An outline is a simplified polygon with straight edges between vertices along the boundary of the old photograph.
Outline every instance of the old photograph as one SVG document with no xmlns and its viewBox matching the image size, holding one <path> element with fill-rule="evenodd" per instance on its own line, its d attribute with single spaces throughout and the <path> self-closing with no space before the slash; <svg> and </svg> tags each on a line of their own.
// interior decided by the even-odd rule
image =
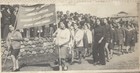
<svg viewBox="0 0 140 73">
<path fill-rule="evenodd" d="M 46 3 L 42 4 L 38 3 L 39 4 L 0 4 L 1 29 L 1 66 L 2 72 L 15 72 L 36 71 L 68 71 L 99 70 L 103 71 L 104 70 L 138 70 L 140 65 L 139 62 L 139 50 L 138 45 L 139 41 L 139 34 L 138 11 L 138 3 L 134 2 L 122 2 L 116 1 L 118 2 L 90 2 L 68 3 L 56 3 L 50 4 Z"/>
</svg>

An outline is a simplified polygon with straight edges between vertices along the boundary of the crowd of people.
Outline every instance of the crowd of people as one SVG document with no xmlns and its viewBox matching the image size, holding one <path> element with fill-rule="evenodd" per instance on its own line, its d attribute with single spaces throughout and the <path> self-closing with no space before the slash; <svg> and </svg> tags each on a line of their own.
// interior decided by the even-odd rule
<svg viewBox="0 0 140 73">
<path fill-rule="evenodd" d="M 54 42 L 59 49 L 59 61 L 60 69 L 65 70 L 69 69 L 68 68 L 67 62 L 70 62 L 68 63 L 73 64 L 74 60 L 77 59 L 78 59 L 78 63 L 81 64 L 83 59 L 92 55 L 93 59 L 93 64 L 96 65 L 106 65 L 106 62 L 110 62 L 108 61 L 113 58 L 114 53 L 115 49 L 117 51 L 116 54 L 118 55 L 127 54 L 135 51 L 135 45 L 138 39 L 138 25 L 135 21 L 134 19 L 130 19 L 130 17 L 125 18 L 123 17 L 111 17 L 101 18 L 94 16 L 89 15 L 91 14 L 80 14 L 76 12 L 75 13 L 71 13 L 68 11 L 67 10 L 65 15 L 62 11 L 58 11 L 57 14 L 58 23 L 58 27 L 56 31 L 54 32 L 53 36 L 55 37 Z"/>
<path fill-rule="evenodd" d="M 50 24 L 49 28 L 50 30 L 50 34 L 52 38 L 56 48 L 58 55 L 58 60 L 55 61 L 59 63 L 59 69 L 66 70 L 68 70 L 68 67 L 67 63 L 73 64 L 75 60 L 78 60 L 78 63 L 81 64 L 83 60 L 87 57 L 88 57 L 92 56 L 94 65 L 106 65 L 106 62 L 109 62 L 111 58 L 112 59 L 115 52 L 113 51 L 117 51 L 116 54 L 119 55 L 127 54 L 135 51 L 135 45 L 138 41 L 138 24 L 133 18 L 129 17 L 106 17 L 102 18 L 90 15 L 91 14 L 87 14 L 77 13 L 78 12 L 70 13 L 68 10 L 65 14 L 61 11 L 57 11 L 57 17 L 58 25 L 56 25 Z M 13 70 L 15 71 L 19 71 L 18 56 L 18 55 L 20 51 L 21 41 L 23 41 L 23 36 L 19 30 L 15 31 L 16 25 L 16 16 L 18 7 L 14 6 L 16 7 L 11 8 L 11 6 L 1 6 L 1 12 L 2 16 L 1 20 L 2 26 L 1 24 L 2 34 L 2 38 L 5 39 L 9 50 L 11 50 L 11 55 L 13 62 Z"/>
<path fill-rule="evenodd" d="M 16 23 L 15 20 L 16 22 L 16 15 L 18 11 L 18 6 L 16 5 L 11 6 L 13 5 L 9 6 L 11 5 L 0 5 L 1 11 L 0 9 L 1 14 L 0 12 L 1 16 L 1 30 L 2 34 L 1 32 L 1 38 L 4 40 L 6 40 L 7 34 L 8 36 L 9 29 L 9 25 L 11 25 L 15 27 Z"/>
</svg>

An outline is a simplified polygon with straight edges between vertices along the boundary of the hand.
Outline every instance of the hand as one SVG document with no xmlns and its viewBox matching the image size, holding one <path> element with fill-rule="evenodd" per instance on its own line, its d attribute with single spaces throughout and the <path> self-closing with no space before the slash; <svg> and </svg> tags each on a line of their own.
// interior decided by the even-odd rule
<svg viewBox="0 0 140 73">
<path fill-rule="evenodd" d="M 12 37 L 9 39 L 13 40 L 15 38 Z"/>
<path fill-rule="evenodd" d="M 125 41 L 125 37 L 123 40 Z"/>
<path fill-rule="evenodd" d="M 113 43 L 116 44 L 116 42 Z"/>
<path fill-rule="evenodd" d="M 29 41 L 29 39 L 28 38 L 24 38 L 25 41 Z"/>
<path fill-rule="evenodd" d="M 111 44 L 113 42 L 112 38 L 111 40 Z"/>
<path fill-rule="evenodd" d="M 134 40 L 134 38 L 131 39 Z"/>
<path fill-rule="evenodd" d="M 10 45 L 7 45 L 7 50 L 9 50 L 10 49 Z"/>
<path fill-rule="evenodd" d="M 8 53 L 8 57 L 11 53 L 11 52 L 10 50 Z"/>
<path fill-rule="evenodd" d="M 108 47 L 109 43 L 106 43 L 105 46 L 106 49 L 108 49 Z"/>
<path fill-rule="evenodd" d="M 101 43 L 102 41 L 103 40 L 99 40 L 98 43 Z"/>
</svg>

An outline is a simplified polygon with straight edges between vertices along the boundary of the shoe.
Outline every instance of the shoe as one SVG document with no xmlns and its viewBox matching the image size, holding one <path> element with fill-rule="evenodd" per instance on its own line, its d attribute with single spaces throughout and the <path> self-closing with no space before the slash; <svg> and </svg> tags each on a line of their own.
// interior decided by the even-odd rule
<svg viewBox="0 0 140 73">
<path fill-rule="evenodd" d="M 81 64 L 81 60 L 79 60 L 78 64 Z"/>
<path fill-rule="evenodd" d="M 109 62 L 108 58 L 106 61 Z"/>
<path fill-rule="evenodd" d="M 94 66 L 98 65 L 97 64 L 97 62 L 93 63 Z"/>
<path fill-rule="evenodd" d="M 16 70 L 12 70 L 12 72 L 16 72 Z"/>
<path fill-rule="evenodd" d="M 16 70 L 12 70 L 12 72 L 16 72 L 21 70 L 19 69 L 14 69 Z"/>
<path fill-rule="evenodd" d="M 69 70 L 68 69 L 68 66 L 64 66 L 63 69 L 65 71 Z"/>
<path fill-rule="evenodd" d="M 124 53 L 125 52 L 122 52 L 122 56 Z"/>
<path fill-rule="evenodd" d="M 59 66 L 59 71 L 62 71 L 62 66 Z"/>
<path fill-rule="evenodd" d="M 75 63 L 71 62 L 70 61 L 70 65 L 73 65 Z"/>
<path fill-rule="evenodd" d="M 104 63 L 100 63 L 100 65 L 107 65 Z"/>
<path fill-rule="evenodd" d="M 83 57 L 84 60 L 85 58 L 85 56 L 81 56 Z"/>
<path fill-rule="evenodd" d="M 20 71 L 19 67 L 17 70 L 16 68 L 16 71 Z"/>
</svg>

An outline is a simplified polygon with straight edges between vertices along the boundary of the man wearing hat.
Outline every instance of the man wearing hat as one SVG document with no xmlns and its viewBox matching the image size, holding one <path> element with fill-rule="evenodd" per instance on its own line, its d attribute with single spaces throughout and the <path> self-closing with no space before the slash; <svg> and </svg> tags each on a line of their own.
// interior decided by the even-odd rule
<svg viewBox="0 0 140 73">
<path fill-rule="evenodd" d="M 20 51 L 21 43 L 22 37 L 21 33 L 17 30 L 14 30 L 14 27 L 11 25 L 9 25 L 10 32 L 8 34 L 6 41 L 9 51 L 10 49 L 11 56 L 13 63 L 13 71 L 19 71 L 19 66 L 18 59 L 18 55 Z"/>
</svg>

